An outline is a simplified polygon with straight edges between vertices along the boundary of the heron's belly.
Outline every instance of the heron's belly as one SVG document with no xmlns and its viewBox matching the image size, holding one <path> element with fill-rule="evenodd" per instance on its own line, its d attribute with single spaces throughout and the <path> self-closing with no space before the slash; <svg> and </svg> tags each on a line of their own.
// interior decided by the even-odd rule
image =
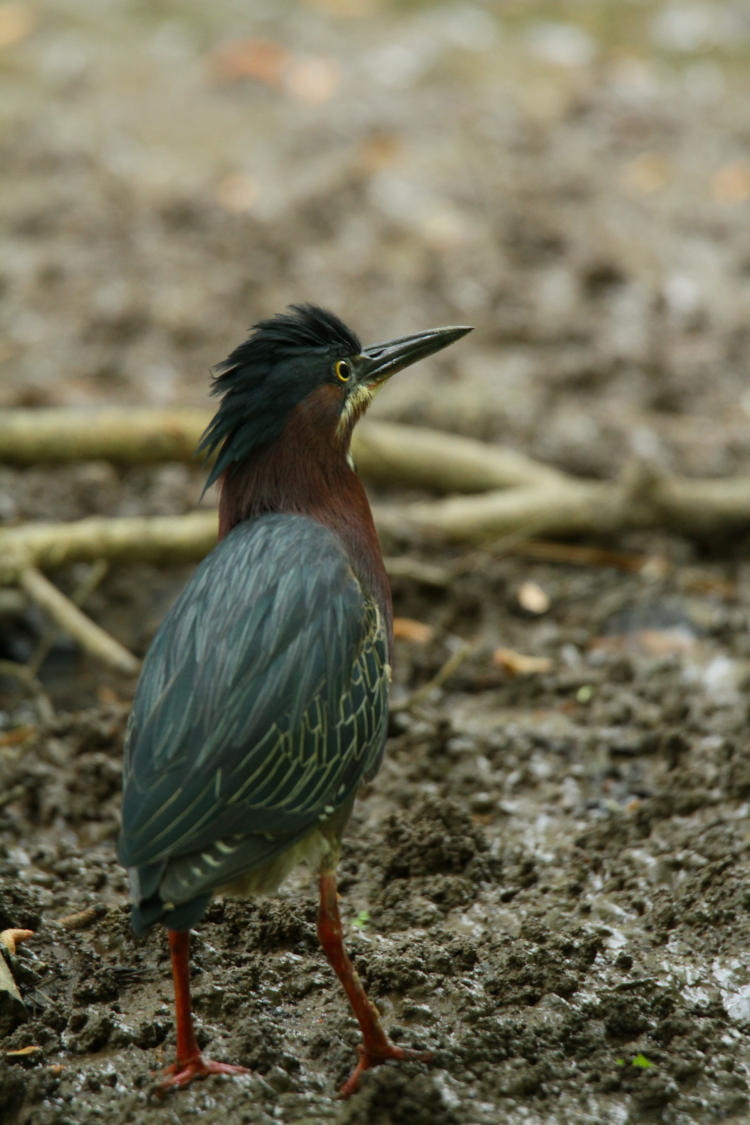
<svg viewBox="0 0 750 1125">
<path fill-rule="evenodd" d="M 341 852 L 341 833 L 350 811 L 350 805 L 341 824 L 340 818 L 335 816 L 312 829 L 298 841 L 263 865 L 255 868 L 226 884 L 216 887 L 216 893 L 244 898 L 273 893 L 297 864 L 304 863 L 315 871 L 336 866 Z"/>
</svg>

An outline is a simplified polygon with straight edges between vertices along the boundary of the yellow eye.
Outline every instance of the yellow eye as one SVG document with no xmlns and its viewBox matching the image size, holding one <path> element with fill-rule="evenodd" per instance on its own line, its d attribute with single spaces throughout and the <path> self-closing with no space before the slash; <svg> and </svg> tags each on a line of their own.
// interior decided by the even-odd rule
<svg viewBox="0 0 750 1125">
<path fill-rule="evenodd" d="M 335 365 L 335 373 L 338 379 L 343 382 L 349 381 L 352 373 L 350 364 L 344 360 L 338 360 Z"/>
</svg>

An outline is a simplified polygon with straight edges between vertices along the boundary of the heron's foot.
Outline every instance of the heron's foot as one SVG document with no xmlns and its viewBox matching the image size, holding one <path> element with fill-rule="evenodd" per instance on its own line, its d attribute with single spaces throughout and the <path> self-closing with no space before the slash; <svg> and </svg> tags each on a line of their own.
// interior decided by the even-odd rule
<svg viewBox="0 0 750 1125">
<path fill-rule="evenodd" d="M 206 1059 L 198 1052 L 196 1055 L 184 1060 L 179 1060 L 169 1066 L 166 1072 L 167 1076 L 160 1085 L 160 1092 L 166 1092 L 173 1089 L 180 1089 L 186 1086 L 195 1079 L 217 1074 L 226 1075 L 237 1075 L 249 1073 L 248 1068 L 238 1065 L 216 1062 L 210 1059 Z"/>
<path fill-rule="evenodd" d="M 390 1060 L 403 1061 L 414 1061 L 429 1062 L 432 1056 L 432 1052 L 423 1052 L 402 1048 L 386 1040 L 378 1044 L 377 1048 L 368 1049 L 364 1043 L 359 1044 L 359 1061 L 353 1073 L 340 1089 L 338 1095 L 339 1099 L 347 1099 L 357 1090 L 361 1074 L 365 1071 L 380 1065 Z"/>
</svg>

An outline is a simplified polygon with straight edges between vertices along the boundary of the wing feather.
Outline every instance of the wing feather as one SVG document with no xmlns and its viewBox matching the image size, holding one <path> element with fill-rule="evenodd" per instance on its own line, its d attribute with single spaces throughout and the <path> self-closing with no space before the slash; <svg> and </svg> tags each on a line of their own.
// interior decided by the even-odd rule
<svg viewBox="0 0 750 1125">
<path fill-rule="evenodd" d="M 287 846 L 323 817 L 350 800 L 362 778 L 375 772 L 382 756 L 387 724 L 387 642 L 384 622 L 373 599 L 362 590 L 337 540 L 327 529 L 306 517 L 270 515 L 237 526 L 202 563 L 160 628 L 145 661 L 126 736 L 123 829 L 119 851 L 124 864 L 144 869 L 205 852 L 203 868 L 216 884 Z"/>
</svg>

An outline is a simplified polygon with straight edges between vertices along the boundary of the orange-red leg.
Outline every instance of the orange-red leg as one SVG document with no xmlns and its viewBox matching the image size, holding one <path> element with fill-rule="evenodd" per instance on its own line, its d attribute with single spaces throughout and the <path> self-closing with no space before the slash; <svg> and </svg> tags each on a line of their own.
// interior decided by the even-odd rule
<svg viewBox="0 0 750 1125">
<path fill-rule="evenodd" d="M 189 932 L 168 930 L 175 995 L 177 1043 L 177 1060 L 168 1069 L 168 1076 L 162 1084 L 162 1090 L 187 1086 L 195 1077 L 204 1077 L 209 1074 L 238 1074 L 247 1073 L 247 1068 L 240 1066 L 215 1062 L 202 1057 L 195 1035 L 191 1007 L 189 964 Z"/>
<path fill-rule="evenodd" d="M 344 948 L 341 922 L 338 907 L 335 871 L 323 870 L 320 874 L 320 906 L 318 918 L 318 935 L 327 958 L 342 983 L 361 1028 L 363 1040 L 359 1047 L 359 1061 L 353 1073 L 340 1089 L 339 1097 L 346 1098 L 356 1091 L 361 1073 L 390 1059 L 398 1060 L 413 1059 L 428 1061 L 429 1054 L 405 1050 L 391 1042 L 383 1029 L 377 1009 L 367 996 L 361 980 Z"/>
</svg>

